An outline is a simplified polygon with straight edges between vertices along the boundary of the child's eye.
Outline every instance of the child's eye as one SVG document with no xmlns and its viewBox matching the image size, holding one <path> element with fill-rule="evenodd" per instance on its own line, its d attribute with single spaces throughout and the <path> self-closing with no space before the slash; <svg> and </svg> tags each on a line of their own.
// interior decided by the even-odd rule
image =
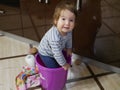
<svg viewBox="0 0 120 90">
<path fill-rule="evenodd" d="M 73 22 L 75 20 L 70 20 L 70 22 Z"/>
<path fill-rule="evenodd" d="M 65 18 L 62 18 L 62 20 L 65 20 Z"/>
</svg>

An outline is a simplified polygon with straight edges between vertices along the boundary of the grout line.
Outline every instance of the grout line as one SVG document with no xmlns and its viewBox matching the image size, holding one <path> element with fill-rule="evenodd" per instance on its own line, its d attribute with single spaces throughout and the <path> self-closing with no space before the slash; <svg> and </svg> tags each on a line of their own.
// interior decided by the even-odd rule
<svg viewBox="0 0 120 90">
<path fill-rule="evenodd" d="M 105 72 L 107 73 L 103 73 L 94 75 L 95 77 L 99 77 L 107 75 L 114 74 L 116 72 Z"/>
<path fill-rule="evenodd" d="M 17 30 L 18 31 L 19 29 L 23 29 L 21 28 L 12 28 L 10 29 L 5 29 L 1 31 L 8 31 L 6 32 L 13 31 Z"/>
<path fill-rule="evenodd" d="M 110 64 L 120 62 L 120 59 L 114 59 L 114 61 L 112 60 L 104 62 L 109 64 L 112 63 Z"/>
<path fill-rule="evenodd" d="M 106 75 L 114 74 L 114 72 L 104 72 L 105 73 L 95 74 L 93 72 L 89 72 L 92 73 L 90 76 L 86 76 L 86 77 L 75 78 L 75 79 L 68 79 L 66 83 L 76 82 L 76 81 L 81 81 L 82 80 L 90 79 L 95 77 L 97 78 L 102 76 L 105 76 Z M 97 81 L 97 83 L 101 83 Z M 101 89 L 101 90 L 104 90 L 104 89 Z M 91 71 L 93 70 L 90 69 Z M 96 81 L 96 79 L 94 79 Z M 97 80 L 99 80 L 97 79 Z M 90 67 L 89 67 L 90 68 Z M 89 69 L 88 70 L 89 70 Z"/>
<path fill-rule="evenodd" d="M 14 58 L 23 57 L 27 55 L 28 54 L 24 54 L 22 55 L 12 56 L 8 57 L 0 58 L 0 60 L 2 60 Z"/>
<path fill-rule="evenodd" d="M 100 82 L 99 82 L 98 78 L 97 78 L 92 70 L 86 62 L 85 64 L 86 66 L 91 74 L 92 74 L 93 78 L 96 82 L 98 86 L 101 90 L 104 90 L 104 88 Z"/>
<path fill-rule="evenodd" d="M 21 29 L 23 28 L 11 28 L 13 29 L 5 29 L 2 31 L 8 31 L 6 32 L 10 31 L 13 31 Z M 50 24 L 46 25 L 37 25 L 35 26 L 39 28 L 40 27 L 42 27 L 51 25 L 53 24 Z M 28 27 L 24 27 L 23 29 L 29 29 L 34 27 L 31 26 L 26 26 Z"/>
<path fill-rule="evenodd" d="M 33 40 L 20 36 L 13 34 L 3 31 L 0 31 L 0 35 L 1 34 L 7 37 L 10 37 L 23 42 L 28 44 L 37 45 L 40 43 L 38 42 Z"/>
<path fill-rule="evenodd" d="M 20 15 L 20 13 L 16 14 L 5 14 L 5 12 L 2 16 L 0 13 L 0 17 L 3 17 L 16 15 Z"/>
<path fill-rule="evenodd" d="M 117 34 L 110 34 L 106 35 L 96 36 L 96 38 L 105 38 L 117 36 Z"/>
<path fill-rule="evenodd" d="M 90 63 L 89 64 L 97 66 L 104 69 L 108 71 L 119 73 L 120 73 L 120 69 L 117 67 L 104 63 L 91 58 L 83 57 L 84 59 L 82 60 L 86 63 Z"/>
<path fill-rule="evenodd" d="M 22 7 L 21 6 L 22 6 L 20 1 L 19 0 L 20 4 L 20 14 L 21 23 L 21 27 L 22 35 L 25 36 L 24 34 L 23 25 L 23 19 L 22 21 L 23 17 L 22 12 Z"/>
<path fill-rule="evenodd" d="M 37 37 L 40 42 L 41 38 L 39 36 L 39 32 L 38 34 L 37 29 L 34 23 L 30 14 L 27 15 L 31 18 L 30 19 L 32 24 Z"/>
<path fill-rule="evenodd" d="M 108 0 L 104 0 L 105 4 L 106 2 L 108 6 L 120 12 L 120 9 L 115 7 L 116 6 L 111 4 L 113 3 L 109 3 Z"/>
<path fill-rule="evenodd" d="M 66 83 L 69 83 L 79 81 L 89 79 L 93 77 L 91 76 L 85 76 L 87 77 L 82 77 L 74 79 L 68 79 Z"/>
<path fill-rule="evenodd" d="M 102 22 L 109 30 L 115 34 L 117 34 L 110 26 L 103 21 Z"/>
<path fill-rule="evenodd" d="M 114 19 L 112 18 L 118 18 L 119 20 L 120 16 L 120 15 L 116 16 L 111 16 L 107 17 L 105 16 L 101 18 L 104 19 L 112 19 L 110 18 Z"/>
</svg>

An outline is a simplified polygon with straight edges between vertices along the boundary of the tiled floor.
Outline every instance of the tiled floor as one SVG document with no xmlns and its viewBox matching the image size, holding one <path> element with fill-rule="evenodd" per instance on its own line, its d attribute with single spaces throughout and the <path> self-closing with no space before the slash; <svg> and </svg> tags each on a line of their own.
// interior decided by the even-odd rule
<svg viewBox="0 0 120 90">
<path fill-rule="evenodd" d="M 31 45 L 38 45 L 38 41 L 40 40 L 42 34 L 38 36 L 38 33 L 41 29 L 45 31 L 47 30 L 47 28 L 39 26 L 39 22 L 40 24 L 42 22 L 37 19 L 41 17 L 39 17 L 33 16 L 35 17 L 31 17 L 25 13 L 21 16 L 21 8 L 17 7 L 14 7 L 6 5 L 0 4 L 0 10 L 5 10 L 5 14 L 0 14 L 0 30 L 6 31 L 4 32 L 0 32 L 0 83 L 0 90 L 16 90 L 15 85 L 15 78 L 21 70 L 23 65 L 26 65 L 24 59 L 27 54 L 29 49 Z M 118 0 L 101 0 L 102 20 L 102 26 L 98 32 L 95 44 L 95 48 L 96 56 L 101 59 L 99 59 L 102 63 L 105 59 L 106 62 L 117 66 L 120 67 L 120 27 L 120 1 Z M 77 66 L 73 64 L 73 67 L 69 70 L 68 75 L 68 80 L 66 84 L 66 90 L 120 90 L 120 76 L 119 74 L 108 71 L 94 65 L 83 62 L 81 65 Z M 40 88 L 36 89 L 32 89 L 35 90 L 40 90 Z M 23 37 L 15 36 L 19 35 Z M 48 29 L 49 27 L 51 25 L 48 25 Z M 10 33 L 14 33 L 12 34 L 8 34 Z M 5 33 L 8 32 L 10 32 L 9 33 Z M 82 58 L 85 59 L 87 58 Z"/>
<path fill-rule="evenodd" d="M 0 61 L 0 90 L 16 90 L 15 87 L 15 78 L 22 69 L 22 66 L 27 65 L 25 61 L 25 57 L 28 53 L 28 49 L 30 48 L 30 43 L 28 42 L 35 43 L 32 45 L 36 46 L 38 43 L 24 38 L 12 35 L 8 33 L 0 32 L 0 33 L 4 34 L 0 36 L 0 42 L 1 40 L 0 49 L 1 47 L 0 54 L 1 52 Z M 88 64 L 84 63 L 80 63 L 82 64 L 77 66 L 73 63 L 72 64 L 72 69 L 71 67 L 68 73 L 68 77 L 65 90 L 119 90 L 120 88 L 120 79 L 119 81 L 120 76 L 119 74 L 110 72 L 111 71 L 107 71 L 93 65 Z M 34 90 L 40 90 L 40 88 L 36 88 L 38 89 L 31 89 Z M 111 85 L 112 83 L 112 87 Z M 73 61 L 74 63 L 74 60 Z"/>
<path fill-rule="evenodd" d="M 120 1 L 116 0 L 112 1 L 113 0 L 102 0 L 101 4 L 102 8 L 101 6 L 102 14 L 102 25 L 97 35 L 96 41 L 95 43 L 96 55 L 99 59 L 98 60 L 105 63 L 109 63 L 111 65 L 115 66 L 120 67 L 120 55 L 119 57 L 120 53 Z"/>
</svg>

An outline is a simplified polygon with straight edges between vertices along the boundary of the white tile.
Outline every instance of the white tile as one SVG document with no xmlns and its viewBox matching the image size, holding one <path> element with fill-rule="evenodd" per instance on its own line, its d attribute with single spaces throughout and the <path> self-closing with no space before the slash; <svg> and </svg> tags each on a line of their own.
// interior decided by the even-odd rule
<svg viewBox="0 0 120 90">
<path fill-rule="evenodd" d="M 110 72 L 103 69 L 93 65 L 89 65 L 92 70 L 94 74 L 98 74 L 105 73 Z"/>
<path fill-rule="evenodd" d="M 19 41 L 15 39 L 4 36 L 1 36 L 0 39 L 0 58 L 13 56 L 27 54 L 29 49 L 29 44 L 27 44 L 23 42 Z"/>
<path fill-rule="evenodd" d="M 105 90 L 120 90 L 120 74 L 114 74 L 110 75 L 99 77 L 99 81 L 100 81 Z"/>
<path fill-rule="evenodd" d="M 72 64 L 72 67 L 69 69 L 68 74 L 68 81 L 70 79 L 74 79 L 83 77 L 90 76 L 91 75 L 86 67 L 84 63 L 82 63 L 79 65 Z"/>
<path fill-rule="evenodd" d="M 20 57 L 22 58 L 14 58 L 3 60 L 0 61 L 0 90 L 16 90 L 15 81 L 16 76 L 22 71 L 22 66 L 27 65 L 25 62 L 24 57 Z"/>
<path fill-rule="evenodd" d="M 100 90 L 100 89 L 96 83 L 93 79 L 86 79 L 88 80 L 83 80 L 69 83 L 66 84 L 66 89 L 64 90 Z"/>
</svg>

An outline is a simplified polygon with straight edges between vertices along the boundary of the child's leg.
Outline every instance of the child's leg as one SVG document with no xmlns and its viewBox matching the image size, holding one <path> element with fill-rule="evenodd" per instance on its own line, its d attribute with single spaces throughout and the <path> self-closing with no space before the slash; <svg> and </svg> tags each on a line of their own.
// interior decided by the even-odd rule
<svg viewBox="0 0 120 90">
<path fill-rule="evenodd" d="M 44 56 L 39 54 L 42 61 L 46 67 L 51 68 L 57 68 L 61 66 L 56 62 L 57 61 L 53 58 L 48 56 Z"/>
</svg>

